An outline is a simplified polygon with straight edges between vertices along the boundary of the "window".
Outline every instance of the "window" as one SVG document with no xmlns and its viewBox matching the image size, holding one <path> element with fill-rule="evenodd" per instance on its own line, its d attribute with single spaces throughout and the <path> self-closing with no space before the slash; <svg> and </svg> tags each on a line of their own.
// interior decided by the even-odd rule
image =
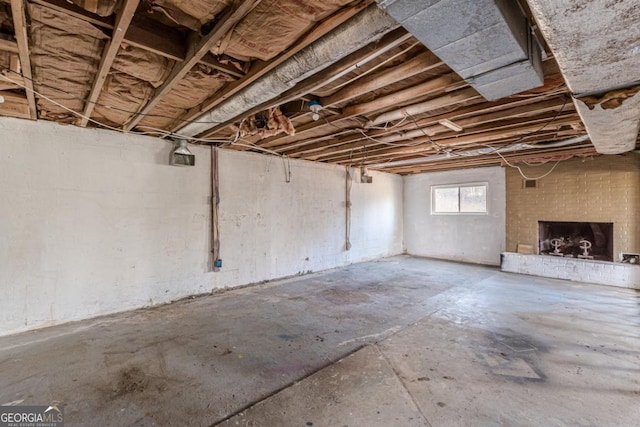
<svg viewBox="0 0 640 427">
<path fill-rule="evenodd" d="M 487 183 L 467 183 L 467 184 L 432 186 L 431 189 L 432 193 L 431 198 L 432 202 L 431 211 L 432 214 L 487 214 Z"/>
</svg>

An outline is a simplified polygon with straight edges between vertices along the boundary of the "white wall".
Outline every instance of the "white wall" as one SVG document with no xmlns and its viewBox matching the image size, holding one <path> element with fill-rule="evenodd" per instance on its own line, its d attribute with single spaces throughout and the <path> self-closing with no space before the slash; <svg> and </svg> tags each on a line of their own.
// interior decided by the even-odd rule
<svg viewBox="0 0 640 427">
<path fill-rule="evenodd" d="M 345 168 L 331 165 L 300 161 L 291 161 L 292 182 L 286 183 L 282 159 L 276 157 L 225 150 L 221 152 L 220 166 L 221 192 L 220 218 L 223 270 L 228 277 L 224 284 L 254 283 L 261 280 L 326 269 L 359 261 L 374 259 L 402 252 L 402 178 L 397 175 L 374 173 L 373 184 L 362 184 L 354 179 L 351 196 L 352 202 L 351 251 L 345 251 Z"/>
<path fill-rule="evenodd" d="M 428 173 L 406 176 L 404 180 L 404 240 L 407 253 L 414 255 L 485 264 L 499 265 L 501 252 L 505 251 L 505 170 L 500 167 L 481 168 Z M 431 215 L 431 185 L 459 184 L 468 182 L 488 182 L 487 193 L 488 215 Z"/>
<path fill-rule="evenodd" d="M 207 147 L 192 147 L 197 159 L 193 169 L 167 166 L 171 145 L 158 139 L 53 124 L 0 118 L 0 306 L 0 335 L 160 303 L 225 287 L 235 286 L 397 254 L 402 251 L 402 177 L 374 172 L 374 184 L 353 183 L 352 250 L 344 251 L 345 219 L 344 168 L 301 161 L 291 161 L 292 181 L 285 184 L 282 161 L 277 157 L 221 150 L 220 159 L 220 221 L 222 272 L 210 272 L 210 153 Z"/>
</svg>

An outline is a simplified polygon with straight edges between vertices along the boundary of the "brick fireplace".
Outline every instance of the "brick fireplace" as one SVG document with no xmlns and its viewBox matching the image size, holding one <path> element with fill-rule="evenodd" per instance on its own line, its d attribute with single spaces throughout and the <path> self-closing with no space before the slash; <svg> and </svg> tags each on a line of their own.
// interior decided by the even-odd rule
<svg viewBox="0 0 640 427">
<path fill-rule="evenodd" d="M 575 258 L 591 259 L 605 261 L 614 261 L 613 252 L 613 222 L 580 222 L 558 221 L 538 221 L 538 243 L 539 254 Z"/>
<path fill-rule="evenodd" d="M 620 262 L 622 253 L 640 253 L 640 153 L 632 153 L 624 156 L 602 156 L 591 159 L 574 159 L 559 163 L 552 173 L 538 180 L 535 187 L 525 186 L 521 174 L 513 168 L 506 168 L 506 251 L 502 256 L 502 271 L 640 289 L 640 265 Z M 539 168 L 522 165 L 522 169 L 526 176 L 540 176 Z M 592 247 L 587 258 L 582 258 L 581 240 L 588 240 Z M 530 247 L 535 254 L 516 253 L 520 245 Z M 560 255 L 546 255 L 556 251 L 551 242 L 554 238 Z"/>
<path fill-rule="evenodd" d="M 606 259 L 619 262 L 621 253 L 640 253 L 640 152 L 623 156 L 602 156 L 592 159 L 577 159 L 561 162 L 549 176 L 539 180 L 535 188 L 528 188 L 523 185 L 523 179 L 516 169 L 506 168 L 506 251 L 516 252 L 519 245 L 531 246 L 534 253 L 543 253 L 551 247 L 544 243 L 545 238 L 541 239 L 540 221 L 549 221 L 569 223 L 580 222 L 591 224 L 613 224 L 611 238 L 607 238 L 606 251 L 593 257 L 595 261 Z M 594 227 L 581 232 L 572 231 L 564 232 L 562 237 L 570 237 L 574 234 L 584 234 L 588 241 L 586 234 L 593 233 Z M 540 168 L 524 166 L 523 171 L 529 176 L 538 176 Z M 596 246 L 596 235 L 601 235 L 597 230 L 591 243 Z M 577 252 L 573 249 L 568 251 L 575 256 Z"/>
</svg>

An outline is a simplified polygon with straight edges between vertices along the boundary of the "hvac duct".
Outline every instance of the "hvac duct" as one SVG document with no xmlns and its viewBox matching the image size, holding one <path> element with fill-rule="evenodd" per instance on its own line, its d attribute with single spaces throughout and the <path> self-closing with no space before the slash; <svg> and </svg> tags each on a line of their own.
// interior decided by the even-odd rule
<svg viewBox="0 0 640 427">
<path fill-rule="evenodd" d="M 602 154 L 616 154 L 634 150 L 640 128 L 640 14 L 640 3 L 636 0 L 587 0 L 568 2 L 553 0 L 528 0 L 533 14 L 556 59 L 569 88 L 573 94 L 576 108 L 597 151 Z"/>
<path fill-rule="evenodd" d="M 188 148 L 188 144 L 186 140 L 179 140 L 175 142 L 174 148 L 171 153 L 170 162 L 169 160 L 170 165 L 183 166 L 195 166 L 195 155 L 192 154 Z"/>
<path fill-rule="evenodd" d="M 489 154 L 513 152 L 519 150 L 523 150 L 543 148 L 555 148 L 567 146 L 590 140 L 588 135 L 584 135 L 578 137 L 547 144 L 539 144 L 520 143 L 510 146 L 498 149 L 490 147 L 467 151 L 455 154 L 456 157 L 461 158 L 472 157 Z M 449 151 L 445 154 L 437 154 L 422 158 L 402 160 L 377 164 L 368 165 L 369 168 L 376 168 L 402 166 L 427 163 L 442 160 L 448 159 L 454 156 Z"/>
<path fill-rule="evenodd" d="M 272 100 L 304 79 L 315 74 L 351 53 L 377 40 L 394 29 L 399 27 L 398 23 L 375 5 L 371 5 L 346 22 L 338 26 L 331 32 L 310 45 L 252 84 L 199 118 L 194 122 L 180 129 L 179 133 L 188 136 L 194 136 L 199 134 L 219 123 L 224 123 L 233 119 L 244 112 L 265 102 Z"/>
<path fill-rule="evenodd" d="M 543 85 L 544 80 L 541 63 L 541 49 L 538 43 L 531 35 L 526 17 L 514 0 L 375 0 L 383 8 L 428 48 L 463 78 L 487 100 L 494 100 Z"/>
</svg>

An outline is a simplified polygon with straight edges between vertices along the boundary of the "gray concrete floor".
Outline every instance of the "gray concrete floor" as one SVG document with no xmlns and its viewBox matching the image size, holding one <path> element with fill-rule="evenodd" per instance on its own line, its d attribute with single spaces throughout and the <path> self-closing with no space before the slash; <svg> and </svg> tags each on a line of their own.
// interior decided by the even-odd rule
<svg viewBox="0 0 640 427">
<path fill-rule="evenodd" d="M 640 292 L 629 290 L 502 273 L 496 269 L 405 256 L 355 265 L 342 269 L 182 301 L 162 307 L 141 310 L 0 338 L 0 404 L 48 404 L 56 401 L 65 405 L 66 425 L 143 426 L 206 426 L 218 424 L 228 426 L 635 426 L 640 425 Z"/>
</svg>

